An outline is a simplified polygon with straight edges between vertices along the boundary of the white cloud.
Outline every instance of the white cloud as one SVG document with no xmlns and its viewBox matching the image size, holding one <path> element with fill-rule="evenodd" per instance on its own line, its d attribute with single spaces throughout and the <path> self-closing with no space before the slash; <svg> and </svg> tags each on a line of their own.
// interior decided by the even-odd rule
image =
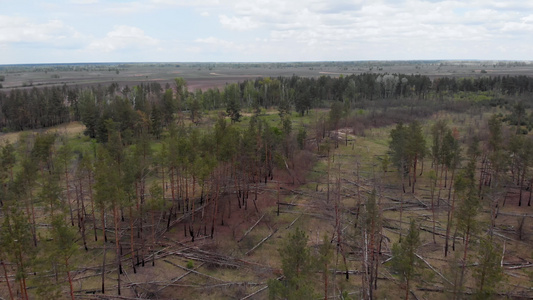
<svg viewBox="0 0 533 300">
<path fill-rule="evenodd" d="M 217 6 L 221 4 L 222 3 L 218 0 L 197 0 L 193 1 L 189 0 L 150 0 L 149 2 L 160 5 L 182 6 L 192 6 L 196 7 L 201 6 Z"/>
<path fill-rule="evenodd" d="M 99 0 L 71 0 L 70 3 L 77 4 L 85 5 L 90 4 L 95 4 L 99 3 Z"/>
<path fill-rule="evenodd" d="M 116 26 L 113 31 L 110 31 L 104 38 L 96 40 L 90 43 L 89 50 L 96 51 L 111 52 L 124 49 L 138 49 L 150 47 L 153 48 L 159 44 L 159 40 L 146 35 L 143 30 L 135 27 L 120 25 L 122 26 Z"/>
<path fill-rule="evenodd" d="M 43 23 L 35 23 L 26 18 L 0 15 L 0 43 L 38 43 L 62 46 L 75 42 L 81 35 L 70 26 L 65 25 L 62 21 L 57 20 L 53 20 Z"/>
<path fill-rule="evenodd" d="M 98 7 L 98 10 L 103 11 L 109 14 L 114 15 L 123 15 L 136 14 L 140 14 L 156 9 L 155 5 L 151 3 L 147 3 L 143 1 L 130 1 L 132 2 L 127 2 L 111 3 L 103 7 Z"/>
<path fill-rule="evenodd" d="M 366 48 L 369 58 L 374 52 L 370 49 L 378 47 L 389 47 L 389 55 L 394 55 L 392 49 L 400 49 L 406 44 L 420 52 L 422 46 L 430 47 L 436 57 L 446 57 L 460 55 L 459 49 L 466 47 L 476 47 L 475 43 L 492 43 L 496 46 L 503 39 L 513 38 L 513 34 L 524 34 L 533 30 L 533 24 L 531 24 L 533 4 L 520 1 L 437 1 L 409 0 L 403 1 L 380 0 L 374 1 L 346 1 L 342 0 L 324 1 L 311 0 L 303 1 L 267 0 L 249 1 L 234 1 L 231 7 L 232 13 L 221 14 L 218 19 L 223 27 L 230 30 L 239 31 L 259 29 L 268 33 L 267 38 L 272 42 L 292 44 L 296 43 L 316 48 L 327 47 L 334 49 L 361 50 Z M 310 49 L 317 53 L 321 51 Z M 462 46 L 451 46 L 455 44 Z"/>
<path fill-rule="evenodd" d="M 40 43 L 34 50 L 38 54 L 45 46 L 83 49 L 72 54 L 72 61 L 77 61 L 76 53 L 99 55 L 113 59 L 136 59 L 150 56 L 152 60 L 165 56 L 167 60 L 180 60 L 186 55 L 197 60 L 248 60 L 263 61 L 286 60 L 317 60 L 477 58 L 482 59 L 532 59 L 533 39 L 533 1 L 513 0 L 265 0 L 130 0 L 111 1 L 90 0 L 67 0 L 48 6 L 41 4 L 31 12 L 20 4 L 3 5 L 0 17 L 0 47 L 15 49 L 24 43 Z M 128 24 L 136 26 L 119 26 L 112 28 L 116 24 Z"/>
<path fill-rule="evenodd" d="M 254 22 L 251 18 L 247 16 L 243 17 L 229 17 L 225 15 L 220 15 L 219 18 L 221 24 L 225 27 L 232 30 L 241 31 L 251 30 L 252 29 L 257 28 L 258 24 Z"/>
<path fill-rule="evenodd" d="M 205 38 L 199 38 L 195 40 L 196 43 L 207 44 L 214 46 L 225 48 L 236 48 L 236 44 L 233 42 L 221 39 L 214 37 L 209 37 Z"/>
</svg>

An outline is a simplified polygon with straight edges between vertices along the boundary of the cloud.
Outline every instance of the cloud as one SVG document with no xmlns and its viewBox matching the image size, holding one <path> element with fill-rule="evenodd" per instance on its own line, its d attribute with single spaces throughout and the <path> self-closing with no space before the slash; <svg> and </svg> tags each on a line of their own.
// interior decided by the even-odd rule
<svg viewBox="0 0 533 300">
<path fill-rule="evenodd" d="M 53 20 L 43 23 L 35 23 L 26 18 L 20 17 L 15 17 L 0 15 L 0 44 L 5 43 L 36 43 L 60 46 L 66 46 L 77 41 L 82 36 L 75 29 L 70 26 L 65 25 L 62 21 L 57 20 Z"/>
<path fill-rule="evenodd" d="M 220 15 L 219 18 L 221 24 L 225 27 L 232 30 L 240 31 L 244 31 L 253 29 L 258 27 L 258 24 L 254 22 L 251 18 L 247 16 L 243 17 L 229 17 L 225 15 Z"/>
<path fill-rule="evenodd" d="M 533 1 L 513 0 L 296 0 L 130 0 L 111 1 L 90 0 L 65 0 L 26 7 L 15 1 L 5 2 L 0 15 L 0 49 L 11 49 L 7 53 L 17 53 L 17 49 L 33 50 L 35 54 L 47 53 L 48 57 L 61 51 L 46 52 L 42 49 L 79 49 L 71 52 L 72 61 L 102 56 L 111 60 L 160 59 L 165 55 L 165 60 L 190 58 L 196 61 L 223 60 L 229 61 L 322 60 L 397 59 L 457 59 L 468 58 L 491 59 L 531 59 L 533 28 Z M 20 50 L 19 61 L 33 55 L 23 55 Z"/>
<path fill-rule="evenodd" d="M 99 0 L 71 0 L 70 3 L 75 4 L 86 5 L 91 4 L 95 4 L 99 3 Z"/>
<path fill-rule="evenodd" d="M 202 44 L 208 44 L 213 46 L 220 47 L 228 49 L 233 49 L 238 48 L 236 44 L 236 43 L 222 39 L 214 37 L 208 37 L 206 38 L 199 38 L 194 41 L 194 42 Z"/>
<path fill-rule="evenodd" d="M 270 41 L 279 42 L 295 42 L 315 47 L 340 47 L 356 49 L 360 45 L 397 48 L 402 45 L 427 45 L 428 40 L 443 46 L 457 42 L 473 43 L 482 41 L 489 42 L 504 38 L 512 38 L 509 34 L 531 32 L 533 25 L 530 21 L 533 4 L 526 4 L 522 1 L 447 1 L 408 0 L 402 1 L 383 0 L 373 1 L 347 1 L 343 0 L 323 1 L 310 0 L 302 1 L 268 0 L 250 1 L 235 1 L 232 6 L 232 14 L 221 14 L 218 19 L 223 27 L 230 30 L 239 31 L 259 29 L 266 30 Z M 445 52 L 445 47 L 440 52 Z"/>
<path fill-rule="evenodd" d="M 136 27 L 121 25 L 122 26 L 117 26 L 111 31 L 107 33 L 106 37 L 91 42 L 88 48 L 93 51 L 113 52 L 114 51 L 126 49 L 138 49 L 150 47 L 156 47 L 160 42 L 160 41 L 145 34 L 143 30 Z"/>
<path fill-rule="evenodd" d="M 187 0 L 150 0 L 149 2 L 160 5 L 179 6 L 192 6 L 197 7 L 214 6 L 218 6 L 222 3 L 218 0 L 197 0 L 193 1 Z"/>
<path fill-rule="evenodd" d="M 147 3 L 143 1 L 132 1 L 128 2 L 111 3 L 102 7 L 97 6 L 98 11 L 102 11 L 109 14 L 114 15 L 122 15 L 137 14 L 141 14 L 156 9 L 157 7 L 151 3 Z"/>
</svg>

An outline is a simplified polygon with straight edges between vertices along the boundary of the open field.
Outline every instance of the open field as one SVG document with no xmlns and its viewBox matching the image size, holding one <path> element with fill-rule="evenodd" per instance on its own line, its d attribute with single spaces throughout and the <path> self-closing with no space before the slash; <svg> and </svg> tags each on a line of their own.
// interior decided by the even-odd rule
<svg viewBox="0 0 533 300">
<path fill-rule="evenodd" d="M 112 82 L 131 86 L 142 83 L 158 82 L 164 87 L 168 82 L 172 87 L 174 78 L 179 77 L 186 79 L 190 90 L 222 87 L 228 83 L 242 82 L 246 79 L 252 79 L 260 77 L 296 76 L 309 77 L 329 76 L 336 77 L 344 75 L 367 73 L 412 74 L 426 75 L 432 78 L 447 76 L 461 77 L 499 76 L 508 75 L 533 75 L 533 64 L 520 62 L 470 61 L 396 61 L 387 62 L 373 61 L 362 61 L 360 62 L 320 62 L 298 63 L 174 63 L 88 64 L 66 65 L 30 65 L 0 66 L 0 75 L 5 75 L 5 81 L 1 82 L 5 90 L 34 86 L 39 87 L 57 85 L 85 86 L 106 85 Z"/>
</svg>

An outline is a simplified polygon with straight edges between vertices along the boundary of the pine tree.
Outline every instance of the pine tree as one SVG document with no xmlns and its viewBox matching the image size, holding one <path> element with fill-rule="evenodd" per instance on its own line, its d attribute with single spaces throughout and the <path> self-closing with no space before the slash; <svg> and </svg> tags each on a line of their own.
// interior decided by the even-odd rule
<svg viewBox="0 0 533 300">
<path fill-rule="evenodd" d="M 294 232 L 289 234 L 283 242 L 281 247 L 278 251 L 281 259 L 282 267 L 284 278 L 280 281 L 273 279 L 268 280 L 269 292 L 269 299 L 310 299 L 314 298 L 313 288 L 309 281 L 312 269 L 312 262 L 310 252 L 307 245 L 308 237 L 302 230 L 296 228 Z"/>
<path fill-rule="evenodd" d="M 476 161 L 475 156 L 472 156 L 465 170 L 458 177 L 455 183 L 455 187 L 460 203 L 457 209 L 457 230 L 463 232 L 464 240 L 464 247 L 462 263 L 461 276 L 459 282 L 460 286 L 464 284 L 464 279 L 466 271 L 467 257 L 470 243 L 470 239 L 477 229 L 478 223 L 476 219 L 480 208 L 480 203 L 475 182 L 475 173 Z"/>
<path fill-rule="evenodd" d="M 405 281 L 406 291 L 405 299 L 409 299 L 410 284 L 410 280 L 416 275 L 416 271 L 418 267 L 419 261 L 416 255 L 416 252 L 421 243 L 419 235 L 419 230 L 414 220 L 411 219 L 409 231 L 402 242 L 403 243 L 394 243 L 392 251 L 393 256 L 392 263 L 392 267 L 399 275 Z"/>
<path fill-rule="evenodd" d="M 31 263 L 35 255 L 35 249 L 32 245 L 31 225 L 28 220 L 18 208 L 14 206 L 10 208 L 10 213 L 5 215 L 1 230 L 0 241 L 0 249 L 9 249 L 6 253 L 8 259 L 16 264 L 16 280 L 20 286 L 20 292 L 23 300 L 28 300 L 27 279 L 28 271 L 31 270 Z"/>
<path fill-rule="evenodd" d="M 78 247 L 75 241 L 77 239 L 75 231 L 65 223 L 65 217 L 61 215 L 58 215 L 52 218 L 52 224 L 51 234 L 53 249 L 51 255 L 63 263 L 63 269 L 67 275 L 69 286 L 71 299 L 74 300 L 74 290 L 72 280 L 71 271 L 73 268 L 71 261 L 72 256 L 76 254 Z"/>
<path fill-rule="evenodd" d="M 316 259 L 316 263 L 317 267 L 322 273 L 323 278 L 324 282 L 324 299 L 327 300 L 328 298 L 329 272 L 329 265 L 331 260 L 333 256 L 333 246 L 326 232 L 323 237 L 323 241 L 322 245 L 320 245 L 318 253 L 318 257 Z"/>
<path fill-rule="evenodd" d="M 481 239 L 478 246 L 478 250 L 476 254 L 476 258 L 478 262 L 477 266 L 474 268 L 473 273 L 476 285 L 475 299 L 487 299 L 491 297 L 503 278 L 503 268 L 501 264 L 501 250 L 492 237 L 489 236 Z"/>
<path fill-rule="evenodd" d="M 412 174 L 413 181 L 412 182 L 412 193 L 415 193 L 415 188 L 418 162 L 423 160 L 425 156 L 427 151 L 426 147 L 426 143 L 422 132 L 422 128 L 419 122 L 415 121 L 410 124 L 408 130 L 408 137 L 407 154 L 412 164 L 413 171 Z"/>
</svg>

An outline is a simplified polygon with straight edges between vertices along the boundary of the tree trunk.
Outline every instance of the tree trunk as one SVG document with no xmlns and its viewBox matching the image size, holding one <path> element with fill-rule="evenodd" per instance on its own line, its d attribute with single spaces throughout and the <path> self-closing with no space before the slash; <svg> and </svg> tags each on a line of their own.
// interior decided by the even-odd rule
<svg viewBox="0 0 533 300">
<path fill-rule="evenodd" d="M 70 295 L 72 300 L 75 300 L 74 294 L 74 290 L 71 276 L 69 268 L 68 259 L 69 258 L 65 258 L 65 265 L 67 270 L 67 274 L 69 283 L 70 291 Z"/>
<path fill-rule="evenodd" d="M 152 252 L 152 266 L 155 266 L 155 244 L 156 246 L 155 239 L 155 227 L 154 216 L 155 212 L 152 210 L 151 214 L 152 228 Z"/>
<path fill-rule="evenodd" d="M 37 239 L 36 228 L 35 211 L 34 206 L 32 192 L 30 188 L 29 194 L 31 211 L 31 219 L 32 229 L 33 239 L 35 247 L 37 247 Z"/>
<path fill-rule="evenodd" d="M 414 162 L 413 167 L 413 176 L 412 191 L 413 195 L 415 192 L 416 176 L 417 164 L 418 158 L 418 154 L 415 154 Z"/>
<path fill-rule="evenodd" d="M 436 182 L 433 182 L 433 179 L 429 179 L 431 180 L 430 184 L 431 192 L 431 206 L 432 216 L 433 234 L 432 232 L 433 243 L 436 244 L 435 233 L 435 214 L 434 201 L 434 197 L 436 185 Z"/>
<path fill-rule="evenodd" d="M 519 202 L 518 206 L 521 206 L 522 202 L 523 188 L 525 176 L 526 170 L 527 168 L 524 167 L 522 171 L 521 177 L 520 180 L 520 185 L 519 198 Z"/>
<path fill-rule="evenodd" d="M 2 265 L 4 273 L 4 275 L 6 282 L 7 287 L 9 292 L 10 298 L 12 300 L 14 300 L 13 291 L 12 293 L 11 285 L 10 285 L 8 276 L 5 264 L 3 260 L 0 260 L 0 264 Z"/>
<path fill-rule="evenodd" d="M 73 215 L 72 206 L 70 198 L 69 185 L 68 168 L 66 165 L 65 170 L 65 176 L 66 194 L 67 202 L 69 207 L 71 223 L 71 226 L 74 226 L 74 220 Z M 78 213 L 79 215 L 79 210 Z M 79 222 L 79 217 L 78 220 Z M 79 224 L 78 225 L 79 227 Z"/>
<path fill-rule="evenodd" d="M 405 299 L 408 300 L 409 298 L 409 293 L 410 287 L 409 288 L 410 281 L 409 283 L 410 279 L 408 276 L 406 279 L 406 292 Z"/>
<path fill-rule="evenodd" d="M 453 184 L 450 184 L 450 187 L 448 197 L 448 202 L 449 204 L 451 199 L 451 207 L 448 212 L 448 220 L 446 229 L 445 246 L 445 252 L 444 256 L 447 257 L 448 251 L 449 246 L 448 245 L 450 232 L 453 218 L 454 209 L 455 197 L 455 192 L 452 197 L 451 193 Z M 454 172 L 455 174 L 455 169 L 456 168 L 452 169 L 452 181 L 453 183 Z"/>
<path fill-rule="evenodd" d="M 119 218 L 117 210 L 118 209 L 116 205 L 114 205 L 113 208 L 113 215 L 115 231 L 115 244 L 116 250 L 117 272 L 117 289 L 118 295 L 121 295 L 121 277 L 120 275 L 122 271 L 121 260 L 120 250 L 119 235 L 118 228 Z"/>
<path fill-rule="evenodd" d="M 101 209 L 101 217 L 102 229 L 104 237 L 104 242 L 107 242 L 106 225 L 106 220 L 105 209 L 103 206 Z"/>
<path fill-rule="evenodd" d="M 106 253 L 107 251 L 106 242 L 104 239 L 103 244 L 103 260 L 102 267 L 101 286 L 101 290 L 102 294 L 105 294 L 105 283 L 106 265 Z"/>
<path fill-rule="evenodd" d="M 135 260 L 134 238 L 133 218 L 133 208 L 131 204 L 129 207 L 130 231 L 130 238 L 131 254 L 131 258 L 132 266 L 134 274 L 136 273 Z"/>
<path fill-rule="evenodd" d="M 280 190 L 279 179 L 277 182 L 277 216 L 281 215 L 280 214 Z"/>
<path fill-rule="evenodd" d="M 92 213 L 93 221 L 93 227 L 95 239 L 96 242 L 98 238 L 97 236 L 96 221 L 94 203 L 92 189 L 91 174 L 89 171 L 88 176 L 88 181 L 89 193 L 91 204 Z"/>
<path fill-rule="evenodd" d="M 531 206 L 531 193 L 533 193 L 533 179 L 530 179 L 529 182 L 529 200 L 527 202 L 527 206 Z"/>
<path fill-rule="evenodd" d="M 214 235 L 214 231 L 216 219 L 217 212 L 219 199 L 220 186 L 220 182 L 221 178 L 220 174 L 217 174 L 216 177 L 216 190 L 215 194 L 213 211 L 212 215 L 211 234 L 211 239 L 213 239 Z M 219 173 L 220 171 L 216 172 Z"/>
<path fill-rule="evenodd" d="M 76 194 L 78 199 L 77 201 L 79 204 L 80 200 L 79 200 L 81 197 L 81 203 L 82 205 L 81 210 L 81 214 L 78 214 L 80 229 L 84 247 L 86 251 L 88 251 L 87 242 L 86 244 L 85 225 L 85 212 L 83 200 L 83 195 L 81 181 L 81 177 L 79 181 L 80 187 L 78 192 L 77 186 L 76 188 Z"/>
<path fill-rule="evenodd" d="M 461 273 L 460 280 L 459 284 L 462 286 L 464 285 L 464 278 L 466 267 L 467 257 L 468 245 L 469 243 L 470 227 L 467 227 L 465 238 L 464 253 L 463 257 Z"/>
</svg>

